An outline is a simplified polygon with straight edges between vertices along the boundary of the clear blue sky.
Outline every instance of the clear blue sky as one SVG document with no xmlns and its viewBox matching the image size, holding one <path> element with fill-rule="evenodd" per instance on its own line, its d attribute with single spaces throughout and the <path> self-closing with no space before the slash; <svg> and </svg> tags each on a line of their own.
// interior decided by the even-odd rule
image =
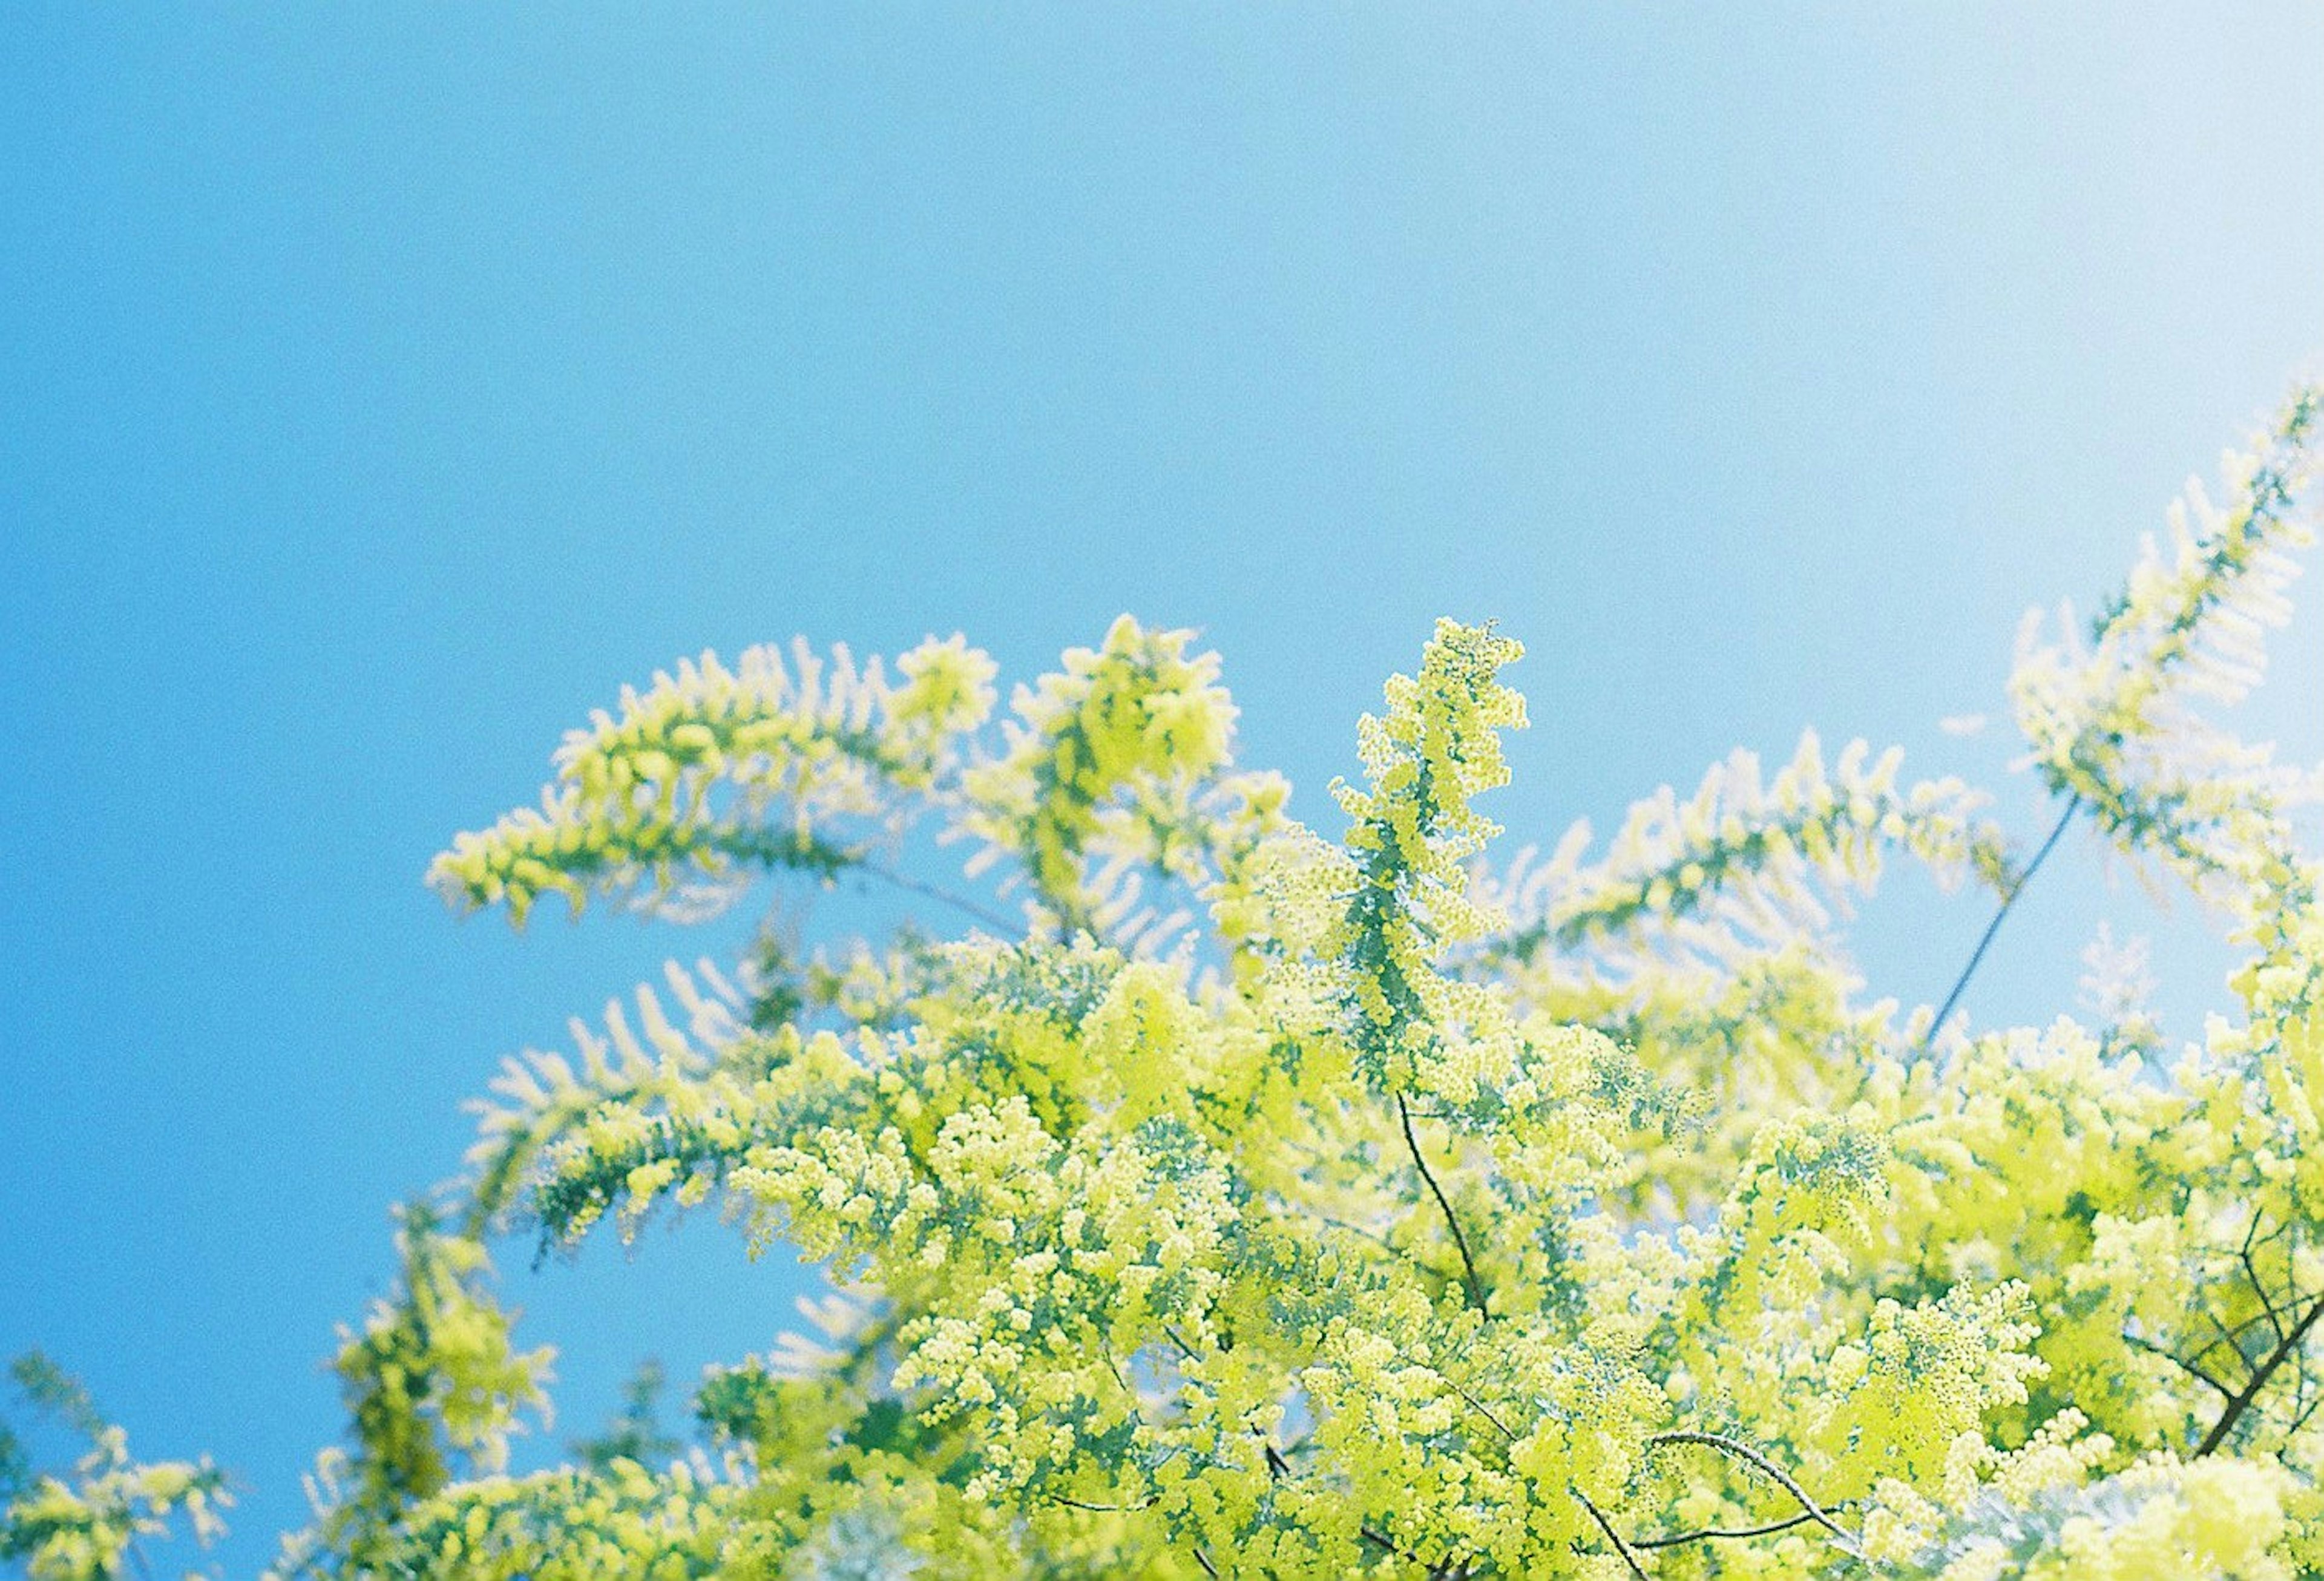
<svg viewBox="0 0 2324 1581">
<path fill-rule="evenodd" d="M 296 1475 L 339 1422 L 319 1357 L 390 1273 L 384 1205 L 453 1172 L 469 1132 L 456 1108 L 510 1052 L 682 954 L 731 948 L 747 916 L 684 938 L 615 916 L 532 931 L 450 919 L 419 878 L 442 842 L 534 793 L 559 731 L 678 654 L 802 632 L 876 652 L 963 628 L 1022 676 L 1121 611 L 1205 630 L 1244 706 L 1243 757 L 1291 771 L 1314 817 L 1383 675 L 1409 662 L 1436 614 L 1497 618 L 1525 640 L 1535 719 L 1498 814 L 1541 840 L 1742 745 L 1784 752 L 1803 723 L 1905 742 L 1923 768 L 1997 766 L 2006 746 L 1938 736 L 1940 715 L 1994 711 L 2020 610 L 2107 590 L 2171 495 L 2324 352 L 2324 14 L 2309 5 L 888 7 L 138 7 L 18 3 L 0 23 L 0 804 L 1 1350 L 40 1344 L 84 1374 L 145 1453 L 216 1452 L 246 1488 L 227 1571 L 252 1572 L 301 1510 Z M 533 1273 L 521 1246 L 502 1259 L 530 1333 L 566 1350 L 559 1439 L 596 1424 L 632 1359 L 655 1350 L 676 1375 L 770 1342 L 807 1276 L 705 1220 Z M 1977 1013 L 2040 1016 L 2071 1005 L 2072 961 L 2103 901 L 2096 861 L 2076 851 L 2015 924 Z M 1936 997 L 1983 919 L 1904 884 L 1869 920 L 1881 987 Z M 2287 638 L 2266 722 L 2324 753 L 2324 620 Z"/>
</svg>

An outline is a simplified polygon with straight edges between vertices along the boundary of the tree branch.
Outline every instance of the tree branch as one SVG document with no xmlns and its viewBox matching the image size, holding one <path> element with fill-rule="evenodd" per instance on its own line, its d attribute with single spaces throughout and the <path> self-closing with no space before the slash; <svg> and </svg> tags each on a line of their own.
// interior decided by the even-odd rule
<svg viewBox="0 0 2324 1581">
<path fill-rule="evenodd" d="M 1451 1231 L 1463 1267 L 1465 1290 L 1471 1305 L 1482 1315 L 1489 1315 L 1484 1291 L 1468 1243 L 1447 1197 L 1428 1166 L 1416 1138 L 1406 1098 L 1399 1092 L 1396 1098 L 1403 1135 L 1416 1168 L 1437 1201 Z"/>
<path fill-rule="evenodd" d="M 2253 1258 L 2253 1249 L 2261 1215 L 2255 1210 L 2238 1252 L 2238 1258 L 2259 1301 L 2271 1328 L 2280 1343 L 2284 1336 L 2284 1330 L 2276 1309 L 2271 1301 Z"/>
<path fill-rule="evenodd" d="M 1645 1441 L 1649 1448 L 1662 1444 L 1695 1444 L 1714 1448 L 1746 1462 L 1790 1494 L 1813 1521 L 1831 1533 L 1850 1557 L 1862 1558 L 1855 1535 L 1843 1527 L 1803 1490 L 1792 1476 L 1751 1446 L 1723 1435 L 1699 1431 L 1675 1431 L 1653 1435 Z"/>
<path fill-rule="evenodd" d="M 1569 1483 L 1569 1489 L 1592 1518 L 1633 1575 L 1640 1581 L 1651 1581 L 1639 1560 L 1629 1546 L 1616 1530 L 1604 1514 L 1577 1484 Z"/>
<path fill-rule="evenodd" d="M 2219 1337 L 2209 1340 L 2192 1354 L 2197 1360 L 2223 1347 L 2243 1365 L 2247 1367 L 2253 1365 L 2239 1336 L 2266 1319 L 2265 1313 L 2255 1313 L 2230 1327 L 2222 1321 L 2207 1301 L 2197 1309 L 2218 1333 Z"/>
<path fill-rule="evenodd" d="M 1012 921 L 971 899 L 943 887 L 912 877 L 883 863 L 862 858 L 853 863 L 858 871 L 898 887 L 951 906 L 993 929 L 1003 937 L 1014 941 L 1023 939 L 1022 921 Z"/>
<path fill-rule="evenodd" d="M 2246 1413 L 2271 1378 L 2287 1358 L 2299 1349 L 2310 1331 L 2324 1314 L 2324 1295 L 2312 1301 L 2296 1324 L 2286 1333 L 2276 1347 L 2255 1368 L 2244 1388 L 2229 1399 L 2220 1418 L 2193 1453 L 2196 1458 L 2207 1457 L 2220 1448 L 2240 1419 Z"/>
<path fill-rule="evenodd" d="M 2055 847 L 2084 799 L 2079 792 L 2070 796 L 2059 820 L 2024 871 L 2008 887 L 1997 911 L 1930 1025 L 1919 1052 L 1927 1052 L 1978 967 L 1993 940 L 2021 894 Z"/>
<path fill-rule="evenodd" d="M 1699 1540 L 1748 1539 L 1787 1530 L 1816 1519 L 1812 1514 L 1803 1512 L 1783 1520 L 1748 1529 L 1728 1529 L 1708 1528 L 1693 1531 L 1647 1539 L 1632 1539 L 1632 1547 L 1647 1551 Z"/>
<path fill-rule="evenodd" d="M 2223 1398 L 2232 1401 L 2235 1397 L 2235 1391 L 2196 1364 L 2163 1347 L 2137 1336 L 2125 1333 L 2122 1337 L 2126 1343 L 2173 1364 L 2200 1382 L 2218 1392 Z"/>
<path fill-rule="evenodd" d="M 1515 1444 L 1518 1438 L 1489 1410 L 1455 1379 L 1438 1368 L 1438 1375 L 1473 1410 L 1500 1434 L 1506 1442 Z"/>
</svg>

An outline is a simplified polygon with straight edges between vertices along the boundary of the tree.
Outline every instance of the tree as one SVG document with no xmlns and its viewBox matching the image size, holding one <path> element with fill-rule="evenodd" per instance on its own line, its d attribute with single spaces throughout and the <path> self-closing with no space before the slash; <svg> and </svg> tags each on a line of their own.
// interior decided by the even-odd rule
<svg viewBox="0 0 2324 1581">
<path fill-rule="evenodd" d="M 768 649 L 684 664 L 567 737 L 543 803 L 457 840 L 429 876 L 454 905 L 526 914 L 549 895 L 699 916 L 770 869 L 808 886 L 858 873 L 908 893 L 918 922 L 812 955 L 774 930 L 735 970 L 669 969 L 677 1017 L 652 989 L 567 1059 L 513 1061 L 494 1086 L 466 1178 L 401 1219 L 401 1280 L 337 1353 L 353 1432 L 318 1467 L 315 1525 L 286 1541 L 279 1576 L 945 1576 L 2283 1577 L 2324 1567 L 2324 1377 L 2316 1368 L 2324 1295 L 2324 869 L 2293 827 L 2303 782 L 2206 713 L 2251 687 L 2295 566 L 2319 396 L 2301 391 L 2210 503 L 2198 487 L 2087 630 L 2029 624 L 2010 690 L 2056 825 L 2024 855 L 1959 780 L 1911 782 L 1858 741 L 1827 762 L 1812 733 L 1771 777 L 1745 753 L 1639 804 L 1600 855 L 1579 826 L 1544 861 L 1491 865 L 1478 798 L 1507 781 L 1499 735 L 1526 722 L 1507 635 L 1446 620 L 1357 734 L 1363 782 L 1334 784 L 1339 839 L 1294 820 L 1281 777 L 1236 768 L 1216 657 L 1128 619 L 1017 696 L 995 732 L 995 665 L 956 636 L 882 665 Z M 2172 1050 L 2126 997 L 2091 1024 L 1975 1031 L 1952 1010 L 1866 997 L 1831 915 L 1899 852 L 1996 900 L 1964 984 L 2025 886 L 2076 822 L 2223 915 L 2244 962 L 2200 1043 Z M 622 1419 L 562 1470 L 505 1475 L 507 1433 L 540 1400 L 547 1352 L 520 1350 L 489 1289 L 486 1238 L 523 1225 L 552 1248 L 715 1200 L 758 1255 L 779 1237 L 832 1270 L 819 1337 L 708 1374 L 692 1397 L 700 1445 L 674 1458 L 643 1374 Z M 78 1470 L 38 1476 L 9 1459 L 6 1545 L 42 1577 L 118 1575 L 134 1536 L 176 1511 L 208 1521 L 220 1487 L 208 1466 L 138 1466 L 83 1399 L 36 1364 L 22 1375 L 97 1442 Z M 906 854 L 920 833 L 971 845 L 970 888 L 927 883 Z"/>
</svg>

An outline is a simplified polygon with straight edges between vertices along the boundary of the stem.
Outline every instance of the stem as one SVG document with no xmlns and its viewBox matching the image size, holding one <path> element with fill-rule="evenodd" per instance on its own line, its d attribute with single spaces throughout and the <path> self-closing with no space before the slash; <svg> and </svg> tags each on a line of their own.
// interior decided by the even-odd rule
<svg viewBox="0 0 2324 1581">
<path fill-rule="evenodd" d="M 1517 1437 L 1466 1389 L 1448 1374 L 1440 1371 L 1438 1375 L 1473 1410 L 1501 1435 L 1505 1441 L 1515 1445 Z"/>
<path fill-rule="evenodd" d="M 2163 1347 L 2137 1336 L 2126 1334 L 2123 1337 L 2126 1343 L 2172 1363 L 2230 1402 L 2235 1399 L 2235 1391 L 2196 1364 Z"/>
<path fill-rule="evenodd" d="M 2261 1215 L 2255 1211 L 2239 1250 L 2238 1257 L 2272 1330 L 2281 1343 L 2285 1335 L 2277 1310 L 2267 1295 L 2264 1283 L 2258 1273 L 2252 1255 Z"/>
<path fill-rule="evenodd" d="M 1570 1490 L 1593 1519 L 1634 1576 L 1642 1581 L 1651 1581 L 1635 1553 L 1616 1530 L 1602 1512 L 1578 1485 L 1570 1484 Z"/>
<path fill-rule="evenodd" d="M 1021 924 L 1010 920 L 973 900 L 936 885 L 911 877 L 893 868 L 865 859 L 854 863 L 859 871 L 905 890 L 944 903 L 988 925 L 1004 937 L 1013 940 L 1022 938 Z"/>
<path fill-rule="evenodd" d="M 1814 1520 L 1812 1514 L 1803 1512 L 1784 1520 L 1748 1529 L 1721 1529 L 1712 1528 L 1655 1538 L 1632 1540 L 1632 1547 L 1646 1551 L 1700 1540 L 1730 1539 L 1747 1539 L 1786 1530 Z"/>
<path fill-rule="evenodd" d="M 2079 791 L 2070 796 L 2058 821 L 2025 869 L 2008 887 L 1997 911 L 1981 935 L 1970 957 L 1932 1021 L 1920 1048 L 1923 1053 L 1929 1049 L 1978 967 L 2001 926 L 2018 898 L 2059 841 L 2084 799 Z"/>
<path fill-rule="evenodd" d="M 1796 1501 L 1812 1519 L 1835 1536 L 1845 1552 L 1861 1558 L 1856 1538 L 1812 1499 L 1787 1473 L 1749 1445 L 1723 1435 L 1695 1431 L 1676 1431 L 1652 1435 L 1645 1442 L 1649 1447 L 1664 1444 L 1692 1444 L 1712 1448 L 1745 1462 L 1778 1484 Z"/>
<path fill-rule="evenodd" d="M 1397 1104 L 1404 1137 L 1417 1170 L 1437 1201 L 1451 1231 L 1463 1267 L 1465 1290 L 1471 1305 L 1482 1315 L 1489 1315 L 1485 1295 L 1468 1243 L 1447 1197 L 1429 1168 L 1416 1136 L 1406 1100 L 1402 1093 L 1397 1094 Z"/>
</svg>

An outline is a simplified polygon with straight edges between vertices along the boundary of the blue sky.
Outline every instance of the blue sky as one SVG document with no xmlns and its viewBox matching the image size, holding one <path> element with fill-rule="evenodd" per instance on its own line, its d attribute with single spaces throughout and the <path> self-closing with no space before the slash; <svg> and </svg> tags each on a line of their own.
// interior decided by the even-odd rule
<svg viewBox="0 0 2324 1581">
<path fill-rule="evenodd" d="M 2171 496 L 2324 353 L 2324 16 L 2309 5 L 1539 6 L 798 7 L 106 7 L 20 3 L 0 26 L 0 707 L 15 771 L 0 777 L 2 1349 L 40 1344 L 84 1374 L 145 1453 L 216 1452 L 245 1487 L 226 1570 L 250 1573 L 301 1510 L 296 1475 L 339 1424 L 320 1356 L 390 1273 L 385 1204 L 454 1171 L 468 1131 L 457 1108 L 513 1052 L 681 955 L 732 950 L 748 915 L 683 937 L 618 916 L 509 930 L 447 915 L 419 875 L 447 837 L 532 795 L 559 731 L 677 655 L 801 633 L 875 653 L 963 629 L 1023 677 L 1122 611 L 1204 629 L 1243 706 L 1242 758 L 1290 771 L 1309 816 L 1352 758 L 1352 722 L 1442 613 L 1495 619 L 1526 641 L 1534 718 L 1497 811 L 1518 844 L 1700 770 L 1737 743 L 1783 754 L 1803 724 L 1905 743 L 1919 767 L 1998 771 L 2007 746 L 1940 736 L 1938 717 L 1999 707 L 2012 629 L 2028 603 L 2103 594 Z M 705 1220 L 532 1272 L 521 1245 L 502 1260 L 531 1334 L 565 1350 L 556 1441 L 596 1424 L 633 1359 L 657 1352 L 676 1375 L 770 1342 L 807 1276 Z M 2074 955 L 2106 907 L 2136 913 L 2077 846 L 2026 903 L 1971 1011 L 2036 1018 L 2071 1006 Z M 1867 917 L 1866 962 L 1885 991 L 1939 996 L 1984 917 L 1904 882 Z M 2324 620 L 2291 631 L 2258 725 L 2310 759 L 2324 752 Z M 2176 1031 L 2191 1031 L 2218 963 L 2196 946 L 2163 962 Z M 2011 781 L 2001 810 L 2034 833 L 2041 810 Z"/>
</svg>

